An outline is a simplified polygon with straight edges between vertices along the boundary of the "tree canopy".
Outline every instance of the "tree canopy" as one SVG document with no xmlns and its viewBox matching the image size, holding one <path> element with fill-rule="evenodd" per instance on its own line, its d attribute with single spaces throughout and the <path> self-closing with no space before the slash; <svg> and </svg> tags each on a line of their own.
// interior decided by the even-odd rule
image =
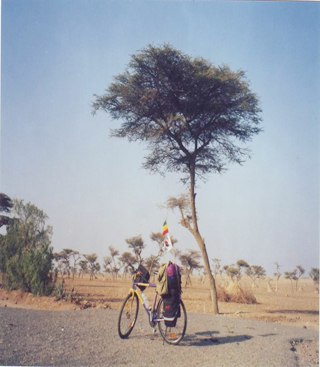
<svg viewBox="0 0 320 367">
<path fill-rule="evenodd" d="M 190 176 L 190 170 L 201 176 L 211 171 L 220 172 L 224 170 L 227 163 L 232 162 L 242 163 L 249 153 L 248 149 L 236 145 L 236 141 L 246 142 L 262 130 L 258 127 L 260 120 L 260 111 L 258 98 L 250 89 L 243 70 L 233 71 L 226 65 L 216 66 L 201 58 L 192 58 L 168 45 L 157 47 L 150 46 L 133 56 L 126 71 L 116 77 L 104 95 L 98 96 L 93 104 L 93 112 L 104 110 L 110 113 L 112 117 L 123 121 L 120 128 L 112 130 L 111 135 L 117 137 L 125 137 L 133 141 L 139 140 L 147 142 L 151 152 L 145 159 L 144 167 L 152 172 L 181 172 L 185 174 L 182 179 L 186 182 Z"/>
</svg>

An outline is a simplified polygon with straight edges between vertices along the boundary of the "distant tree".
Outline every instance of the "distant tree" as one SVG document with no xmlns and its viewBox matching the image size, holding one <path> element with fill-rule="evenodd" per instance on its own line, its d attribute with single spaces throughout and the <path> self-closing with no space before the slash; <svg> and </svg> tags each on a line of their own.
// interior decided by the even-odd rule
<svg viewBox="0 0 320 367">
<path fill-rule="evenodd" d="M 100 265 L 97 261 L 97 255 L 95 254 L 91 254 L 87 255 L 83 255 L 88 262 L 88 268 L 90 276 L 90 280 L 92 280 L 94 277 L 96 273 L 100 271 Z"/>
<path fill-rule="evenodd" d="M 278 283 L 280 278 L 282 274 L 281 274 L 280 270 L 281 264 L 280 266 L 278 262 L 275 262 L 276 269 L 276 273 L 275 271 L 274 275 L 276 278 L 276 288 L 275 290 L 277 293 L 278 289 Z"/>
<path fill-rule="evenodd" d="M 63 275 L 68 275 L 66 276 L 70 277 L 72 269 L 71 270 L 70 257 L 73 251 L 74 250 L 69 249 L 64 249 L 59 253 L 60 257 L 59 261 L 62 263 L 63 269 Z"/>
<path fill-rule="evenodd" d="M 143 240 L 141 236 L 135 236 L 137 237 L 133 237 L 126 239 L 127 245 L 128 243 L 129 248 L 131 248 L 137 260 L 138 264 L 141 264 L 143 260 L 143 259 L 141 255 L 142 251 L 145 247 L 144 241 Z"/>
<path fill-rule="evenodd" d="M 111 273 L 112 273 L 112 258 L 109 256 L 103 258 L 103 269 L 104 273 L 108 274 Z"/>
<path fill-rule="evenodd" d="M 195 238 L 201 251 L 207 274 L 209 274 L 214 306 L 214 313 L 219 313 L 215 282 L 211 272 L 205 242 L 199 231 L 196 209 L 196 195 L 195 190 L 197 178 L 204 179 L 209 172 L 223 173 L 226 164 L 234 162 L 242 164 L 250 152 L 242 145 L 251 140 L 253 136 L 259 133 L 260 111 L 258 98 L 251 91 L 243 71 L 234 72 L 227 66 L 216 67 L 202 58 L 192 58 L 168 45 L 157 47 L 151 45 L 132 57 L 128 70 L 117 76 L 104 95 L 98 96 L 93 104 L 93 112 L 102 110 L 110 113 L 112 117 L 123 121 L 121 127 L 112 131 L 112 136 L 126 138 L 130 141 L 142 141 L 147 143 L 151 151 L 144 164 L 144 168 L 153 173 L 180 172 L 183 176 L 181 181 L 189 186 L 191 217 L 184 220 L 183 224 Z M 240 146 L 235 145 L 238 140 Z"/>
<path fill-rule="evenodd" d="M 212 258 L 213 264 L 213 268 L 214 278 L 217 279 L 217 275 L 218 275 L 221 268 L 221 260 L 216 258 L 214 258 L 213 260 Z"/>
<path fill-rule="evenodd" d="M 256 283 L 257 279 L 261 279 L 265 277 L 266 276 L 266 272 L 264 268 L 261 266 L 257 265 L 253 265 L 246 268 L 245 273 L 251 280 L 252 282 L 252 287 L 254 288 L 259 286 Z"/>
<path fill-rule="evenodd" d="M 70 276 L 70 273 L 72 273 L 73 280 L 77 271 L 77 263 L 81 257 L 80 253 L 77 251 L 70 249 L 63 249 L 62 253 L 61 253 L 63 261 L 65 262 L 65 265 L 68 276 Z M 73 264 L 70 263 L 71 259 L 73 263 Z"/>
<path fill-rule="evenodd" d="M 311 268 L 311 271 L 309 273 L 310 278 L 313 280 L 314 284 L 318 291 L 319 293 L 319 268 Z"/>
<path fill-rule="evenodd" d="M 119 251 L 114 248 L 113 246 L 109 246 L 109 250 L 112 260 L 113 265 L 112 270 L 111 268 L 113 280 L 117 279 L 118 272 L 120 271 L 120 268 L 118 264 L 117 265 L 116 257 L 120 256 L 119 255 Z"/>
<path fill-rule="evenodd" d="M 79 277 L 81 276 L 83 279 L 83 275 L 87 273 L 88 271 L 88 261 L 86 260 L 80 260 L 79 263 L 80 269 L 79 273 Z"/>
<path fill-rule="evenodd" d="M 160 266 L 159 260 L 159 256 L 151 255 L 145 260 L 145 265 L 149 272 L 153 277 L 154 279 L 154 272 L 158 270 Z"/>
<path fill-rule="evenodd" d="M 184 254 L 181 254 L 179 258 L 182 265 L 183 266 L 186 279 L 185 286 L 186 288 L 189 284 L 192 285 L 191 276 L 194 270 L 198 270 L 204 267 L 200 264 L 199 259 L 201 259 L 201 256 L 198 251 L 190 250 L 188 250 L 188 252 Z"/>
<path fill-rule="evenodd" d="M 289 279 L 291 283 L 292 291 L 293 292 L 294 290 L 293 285 L 293 281 L 297 281 L 298 280 L 297 273 L 297 269 L 295 269 L 291 272 L 285 272 L 284 275 L 285 279 Z"/>
<path fill-rule="evenodd" d="M 163 243 L 163 238 L 164 240 L 162 233 L 158 232 L 156 233 L 152 232 L 150 236 L 150 239 L 155 242 L 156 242 L 159 248 L 159 250 L 161 250 Z"/>
<path fill-rule="evenodd" d="M 125 278 L 126 276 L 130 271 L 131 274 L 134 270 L 134 266 L 137 262 L 137 260 L 135 256 L 128 252 L 124 252 L 120 257 L 119 260 L 122 264 L 124 269 L 124 274 Z"/>
<path fill-rule="evenodd" d="M 229 265 L 224 265 L 223 267 L 223 271 L 226 273 L 229 267 Z"/>
<path fill-rule="evenodd" d="M 59 272 L 62 277 L 63 277 L 64 273 L 63 268 L 63 264 L 61 260 L 62 260 L 61 255 L 60 253 L 53 253 L 53 258 L 56 263 L 56 268 L 57 274 L 59 274 Z"/>
<path fill-rule="evenodd" d="M 238 260 L 237 263 L 238 270 L 237 281 L 239 282 L 241 279 L 242 274 L 242 270 L 243 268 L 246 269 L 250 267 L 248 263 L 246 261 L 242 260 Z"/>
<path fill-rule="evenodd" d="M 240 275 L 240 271 L 239 267 L 237 267 L 233 264 L 227 267 L 226 271 L 227 276 L 229 276 L 232 282 L 235 283 L 238 281 Z"/>
<path fill-rule="evenodd" d="M 227 286 L 228 285 L 228 281 L 223 277 L 224 272 L 227 276 L 227 269 L 230 267 L 227 265 L 223 265 L 225 266 L 220 266 L 219 270 L 219 274 L 224 284 L 224 286 Z"/>
<path fill-rule="evenodd" d="M 300 265 L 298 265 L 296 266 L 297 270 L 297 274 L 296 287 L 296 291 L 298 291 L 298 283 L 301 277 L 305 272 L 305 269 Z"/>
</svg>

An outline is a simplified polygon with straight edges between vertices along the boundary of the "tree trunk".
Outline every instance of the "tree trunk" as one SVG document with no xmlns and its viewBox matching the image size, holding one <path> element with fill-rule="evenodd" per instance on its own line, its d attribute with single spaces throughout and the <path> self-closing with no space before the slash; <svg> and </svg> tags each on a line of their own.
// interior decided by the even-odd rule
<svg viewBox="0 0 320 367">
<path fill-rule="evenodd" d="M 213 305 L 213 314 L 219 314 L 218 301 L 217 291 L 216 286 L 215 280 L 213 276 L 211 271 L 210 264 L 206 248 L 204 239 L 202 237 L 199 232 L 197 221 L 195 202 L 195 170 L 191 168 L 190 177 L 190 191 L 191 207 L 193 227 L 192 229 L 189 225 L 189 229 L 194 236 L 197 242 L 201 252 L 203 259 L 206 273 L 208 276 L 210 283 L 211 293 L 211 297 Z"/>
<path fill-rule="evenodd" d="M 216 283 L 214 278 L 211 272 L 209 260 L 207 253 L 206 247 L 204 241 L 200 235 L 199 232 L 195 237 L 200 248 L 204 263 L 206 274 L 208 277 L 210 283 L 211 293 L 211 297 L 213 305 L 213 313 L 215 314 L 219 314 L 218 301 L 217 291 L 216 287 Z"/>
</svg>

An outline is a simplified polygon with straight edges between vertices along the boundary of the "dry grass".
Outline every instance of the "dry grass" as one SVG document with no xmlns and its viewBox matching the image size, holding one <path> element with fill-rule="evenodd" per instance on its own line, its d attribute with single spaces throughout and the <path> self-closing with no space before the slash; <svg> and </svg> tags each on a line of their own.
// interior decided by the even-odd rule
<svg viewBox="0 0 320 367">
<path fill-rule="evenodd" d="M 232 317 L 254 319 L 309 328 L 319 330 L 319 295 L 315 290 L 313 283 L 310 279 L 302 279 L 299 283 L 300 292 L 292 292 L 290 281 L 283 279 L 279 281 L 278 292 L 268 292 L 268 284 L 266 280 L 260 281 L 257 288 L 252 289 L 250 281 L 246 277 L 242 279 L 239 285 L 246 298 L 249 296 L 257 302 L 235 303 L 228 290 L 227 279 L 218 277 L 217 281 L 219 300 L 219 310 L 222 315 Z M 131 285 L 131 280 L 119 279 L 115 281 L 101 277 L 92 281 L 87 278 L 65 279 L 67 291 L 74 288 L 82 305 L 90 301 L 90 306 L 95 307 L 119 309 Z M 0 307 L 6 305 L 14 307 L 25 307 L 43 309 L 81 309 L 80 305 L 71 304 L 63 301 L 55 302 L 53 296 L 49 299 L 45 297 L 34 298 L 17 292 L 6 294 L 4 290 L 0 290 Z M 190 287 L 184 288 L 182 296 L 188 312 L 205 313 L 211 313 L 213 309 L 208 284 L 204 284 L 195 276 Z M 154 289 L 147 289 L 145 292 L 150 302 L 154 297 Z M 273 289 L 276 281 L 272 281 Z"/>
<path fill-rule="evenodd" d="M 228 298 L 228 302 L 231 302 L 243 304 L 255 304 L 258 302 L 257 301 L 253 294 L 250 290 L 246 289 L 242 289 L 238 284 L 230 283 L 226 289 L 226 291 Z"/>
</svg>

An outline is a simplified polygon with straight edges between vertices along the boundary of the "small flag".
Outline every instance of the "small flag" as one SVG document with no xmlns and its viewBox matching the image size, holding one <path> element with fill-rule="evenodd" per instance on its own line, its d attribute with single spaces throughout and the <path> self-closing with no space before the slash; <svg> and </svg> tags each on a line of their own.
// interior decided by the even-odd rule
<svg viewBox="0 0 320 367">
<path fill-rule="evenodd" d="M 163 229 L 164 245 L 164 250 L 168 252 L 172 250 L 172 244 L 170 236 L 168 231 L 168 227 L 166 221 L 165 221 L 163 225 Z"/>
</svg>

